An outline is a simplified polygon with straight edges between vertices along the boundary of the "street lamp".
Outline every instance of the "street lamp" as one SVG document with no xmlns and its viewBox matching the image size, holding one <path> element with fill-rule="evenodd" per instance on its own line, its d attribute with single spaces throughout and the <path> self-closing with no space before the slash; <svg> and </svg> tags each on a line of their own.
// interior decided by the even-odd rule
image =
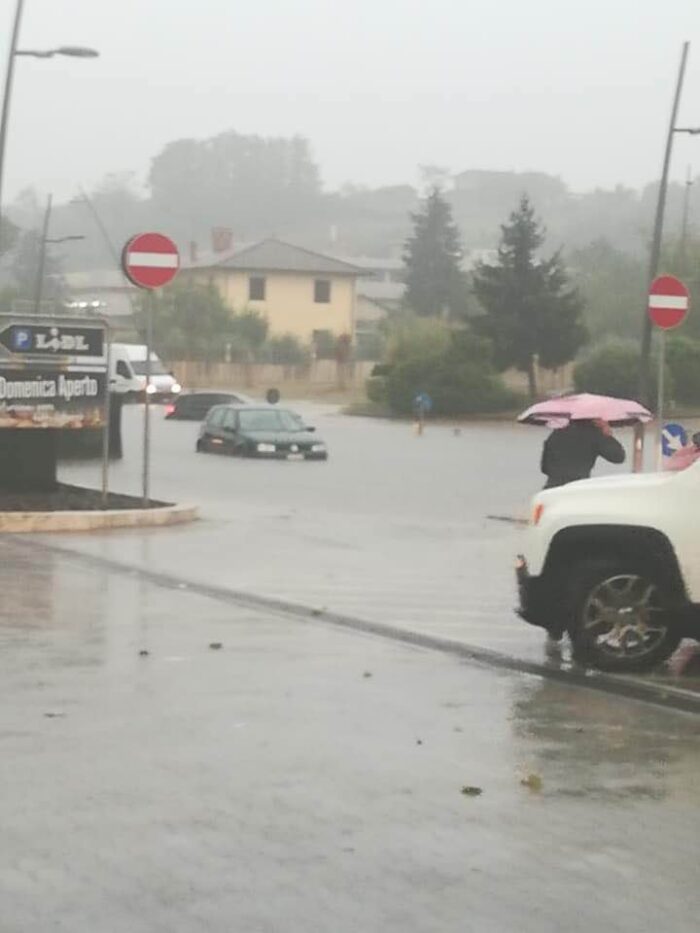
<svg viewBox="0 0 700 933">
<path fill-rule="evenodd" d="M 76 46 L 63 46 L 47 50 L 21 50 L 17 48 L 24 4 L 24 0 L 17 0 L 13 27 L 7 61 L 2 110 L 0 121 L 0 239 L 2 232 L 2 191 L 7 130 L 14 73 L 14 64 L 16 56 L 25 56 L 39 58 L 52 58 L 57 55 L 76 58 L 94 58 L 100 54 L 94 49 Z"/>
<path fill-rule="evenodd" d="M 649 284 L 657 277 L 660 259 L 666 198 L 673 143 L 676 133 L 695 135 L 700 134 L 700 127 L 677 127 L 676 123 L 690 43 L 686 41 L 683 45 L 681 58 L 667 137 L 658 196 L 650 258 L 648 278 Z M 651 349 L 652 323 L 648 313 L 648 302 L 646 302 L 644 312 L 642 342 L 640 358 L 639 383 L 640 402 L 649 402 L 649 369 Z M 635 452 L 635 471 L 641 468 L 643 433 L 639 429 L 636 433 Z"/>
<path fill-rule="evenodd" d="M 662 171 L 659 187 L 649 265 L 648 284 L 651 284 L 658 274 L 661 250 L 665 207 L 673 143 L 676 133 L 691 135 L 700 135 L 700 127 L 677 127 L 676 122 L 683 85 L 690 42 L 686 41 L 683 46 L 666 142 Z M 649 377 L 652 334 L 652 324 L 648 311 L 648 299 L 645 299 L 639 373 L 639 400 L 646 404 L 650 403 Z M 644 425 L 635 425 L 633 468 L 634 472 L 640 472 L 643 465 Z"/>
<path fill-rule="evenodd" d="M 52 195 L 49 193 L 44 219 L 42 233 L 39 246 L 39 257 L 35 289 L 34 313 L 39 314 L 41 310 L 41 306 L 46 250 L 47 244 L 56 244 L 75 241 L 81 241 L 87 238 L 83 235 L 71 235 L 55 238 L 48 238 L 48 231 L 52 208 Z"/>
</svg>

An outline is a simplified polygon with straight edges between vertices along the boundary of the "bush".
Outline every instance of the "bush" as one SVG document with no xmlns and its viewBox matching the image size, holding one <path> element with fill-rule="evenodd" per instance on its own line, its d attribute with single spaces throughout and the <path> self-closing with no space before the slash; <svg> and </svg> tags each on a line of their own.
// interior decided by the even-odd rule
<svg viewBox="0 0 700 933">
<path fill-rule="evenodd" d="M 668 339 L 666 356 L 668 368 L 672 374 L 674 390 L 673 397 L 675 401 L 686 404 L 695 404 L 700 403 L 700 342 L 687 337 L 675 335 Z"/>
<path fill-rule="evenodd" d="M 612 341 L 593 348 L 574 368 L 574 386 L 578 392 L 586 392 L 636 400 L 639 400 L 639 346 L 636 342 Z M 658 379 L 658 364 L 653 358 L 650 365 L 651 398 L 656 398 Z M 667 398 L 673 397 L 674 385 L 667 361 L 665 377 L 666 385 L 665 389 Z"/>
<path fill-rule="evenodd" d="M 294 334 L 286 334 L 269 338 L 263 346 L 261 353 L 265 362 L 289 366 L 301 366 L 308 365 L 310 356 L 309 351 Z"/>
<path fill-rule="evenodd" d="M 504 386 L 492 364 L 492 347 L 490 341 L 465 330 L 454 331 L 441 322 L 421 320 L 413 323 L 405 322 L 390 336 L 390 364 L 375 366 L 367 385 L 368 398 L 375 403 L 386 403 L 396 414 L 411 414 L 414 409 L 414 399 L 419 392 L 426 392 L 432 398 L 434 415 L 450 415 L 488 413 L 505 410 L 515 405 L 516 396 Z"/>
<path fill-rule="evenodd" d="M 372 402 L 378 404 L 386 403 L 387 399 L 387 382 L 385 376 L 378 375 L 374 375 L 367 379 L 365 385 L 367 398 Z"/>
<path fill-rule="evenodd" d="M 396 365 L 385 379 L 385 398 L 393 412 L 406 415 L 413 411 L 413 400 L 418 392 L 426 392 L 433 400 L 433 413 L 447 415 L 489 413 L 506 410 L 515 404 L 516 398 L 503 384 L 497 374 L 488 366 L 465 363 L 457 363 L 446 358 L 434 359 L 410 360 Z M 374 401 L 383 400 L 375 397 Z"/>
</svg>

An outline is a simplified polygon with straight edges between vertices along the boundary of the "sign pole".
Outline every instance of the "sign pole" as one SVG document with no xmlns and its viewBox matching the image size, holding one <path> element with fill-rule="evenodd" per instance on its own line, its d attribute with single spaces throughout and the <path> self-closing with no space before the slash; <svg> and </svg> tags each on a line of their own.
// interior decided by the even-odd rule
<svg viewBox="0 0 700 933">
<path fill-rule="evenodd" d="M 122 250 L 122 269 L 128 279 L 136 286 L 150 292 L 145 302 L 146 324 L 146 339 L 145 396 L 143 442 L 143 507 L 148 507 L 150 503 L 150 468 L 151 414 L 151 357 L 153 342 L 153 317 L 155 310 L 155 291 L 170 283 L 176 277 L 180 264 L 179 254 L 176 244 L 168 237 L 159 233 L 152 232 L 139 234 L 129 239 Z"/>
<path fill-rule="evenodd" d="M 664 389 L 666 342 L 666 332 L 662 329 L 659 335 L 660 342 L 659 347 L 658 391 L 657 404 L 658 432 L 658 442 L 656 454 L 656 467 L 657 471 L 661 471 L 662 467 L 662 450 L 663 428 Z"/>
<path fill-rule="evenodd" d="M 151 357 L 153 338 L 153 308 L 155 300 L 153 291 L 149 291 L 146 302 L 146 362 L 145 385 L 144 427 L 143 448 L 143 507 L 148 508 L 150 501 L 150 441 L 151 411 L 150 401 L 151 371 Z"/>
<path fill-rule="evenodd" d="M 105 332 L 106 340 L 106 383 L 103 416 L 102 459 L 102 484 L 101 488 L 103 509 L 107 509 L 108 499 L 109 467 L 110 441 L 110 427 L 111 409 L 110 398 L 111 336 L 109 329 Z"/>
</svg>

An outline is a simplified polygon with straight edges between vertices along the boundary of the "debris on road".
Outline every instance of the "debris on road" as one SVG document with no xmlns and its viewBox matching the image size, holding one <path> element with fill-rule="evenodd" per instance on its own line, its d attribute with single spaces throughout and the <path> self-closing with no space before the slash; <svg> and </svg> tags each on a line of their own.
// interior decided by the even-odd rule
<svg viewBox="0 0 700 933">
<path fill-rule="evenodd" d="M 466 785 L 461 788 L 461 794 L 465 796 L 474 797 L 480 796 L 483 792 L 483 788 L 476 786 Z"/>
<path fill-rule="evenodd" d="M 536 793 L 541 792 L 543 784 L 541 776 L 533 772 L 528 774 L 522 778 L 520 782 L 522 786 L 527 787 L 531 792 Z"/>
<path fill-rule="evenodd" d="M 145 649 L 141 649 L 140 651 L 139 649 L 139 656 L 141 657 L 145 657 L 150 655 L 149 651 Z"/>
<path fill-rule="evenodd" d="M 223 648 L 223 643 L 221 642 L 211 642 L 208 647 L 212 650 L 219 650 Z"/>
</svg>

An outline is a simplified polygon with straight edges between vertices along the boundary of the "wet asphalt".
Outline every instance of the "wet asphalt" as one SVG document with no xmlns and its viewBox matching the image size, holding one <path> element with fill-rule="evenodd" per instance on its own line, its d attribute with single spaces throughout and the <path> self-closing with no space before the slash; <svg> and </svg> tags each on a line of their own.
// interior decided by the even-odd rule
<svg viewBox="0 0 700 933">
<path fill-rule="evenodd" d="M 615 931 L 696 930 L 699 905 L 696 859 L 699 812 L 700 721 L 695 716 L 481 664 L 396 641 L 211 597 L 6 538 L 0 540 L 0 825 L 0 930 L 4 933 L 87 930 L 102 933 L 377 931 Z"/>
<path fill-rule="evenodd" d="M 250 461 L 194 453 L 198 424 L 163 420 L 162 408 L 154 410 L 153 495 L 173 501 L 195 501 L 201 505 L 202 521 L 191 527 L 77 536 L 60 544 L 80 552 L 201 585 L 218 587 L 392 627 L 433 639 L 451 641 L 527 663 L 545 663 L 542 632 L 525 625 L 515 614 L 516 597 L 513 568 L 532 494 L 543 485 L 538 461 L 546 430 L 507 423 L 429 424 L 419 438 L 409 423 L 343 416 L 336 407 L 301 403 L 294 406 L 329 444 L 330 460 L 326 463 Z M 112 490 L 135 493 L 140 490 L 142 409 L 124 409 L 126 458 L 111 469 Z M 700 693 L 700 664 L 680 678 L 662 670 L 639 681 L 673 694 Z M 61 474 L 72 483 L 98 484 L 100 472 L 95 464 L 65 464 Z M 624 472 L 630 468 L 602 463 L 596 473 Z M 629 450 L 631 430 L 617 433 Z M 560 666 L 566 670 L 571 666 L 565 649 Z M 55 546 L 55 536 L 41 539 Z"/>
</svg>

